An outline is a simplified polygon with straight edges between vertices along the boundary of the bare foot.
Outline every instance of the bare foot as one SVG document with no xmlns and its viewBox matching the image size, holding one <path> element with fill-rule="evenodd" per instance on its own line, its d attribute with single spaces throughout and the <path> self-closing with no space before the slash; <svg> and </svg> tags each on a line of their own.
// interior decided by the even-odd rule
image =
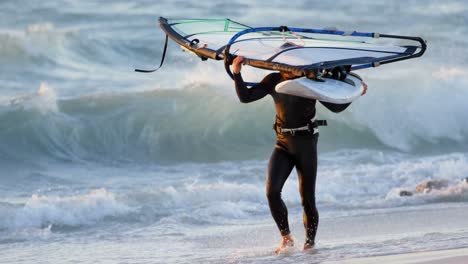
<svg viewBox="0 0 468 264">
<path fill-rule="evenodd" d="M 303 251 L 308 251 L 313 249 L 314 247 L 314 243 L 307 242 L 304 244 Z"/>
<path fill-rule="evenodd" d="M 282 241 L 278 248 L 275 250 L 275 254 L 279 254 L 285 250 L 289 248 L 295 247 L 294 246 L 294 241 L 291 235 L 290 234 L 282 237 Z"/>
</svg>

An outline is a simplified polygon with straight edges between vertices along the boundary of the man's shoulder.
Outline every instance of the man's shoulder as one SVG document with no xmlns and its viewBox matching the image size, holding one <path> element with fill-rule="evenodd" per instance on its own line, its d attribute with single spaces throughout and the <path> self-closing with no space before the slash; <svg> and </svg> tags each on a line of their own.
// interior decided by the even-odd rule
<svg viewBox="0 0 468 264">
<path fill-rule="evenodd" d="M 280 82 L 282 81 L 282 77 L 280 73 L 278 72 L 274 72 L 265 76 L 263 80 L 262 79 L 262 83 L 275 85 Z"/>
</svg>

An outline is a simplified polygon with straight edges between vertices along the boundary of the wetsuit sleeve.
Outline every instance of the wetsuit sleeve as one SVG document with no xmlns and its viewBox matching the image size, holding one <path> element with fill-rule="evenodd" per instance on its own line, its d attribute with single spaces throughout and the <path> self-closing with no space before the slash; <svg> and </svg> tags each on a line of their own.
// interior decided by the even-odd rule
<svg viewBox="0 0 468 264">
<path fill-rule="evenodd" d="M 260 99 L 271 93 L 272 89 L 274 89 L 274 85 L 273 85 L 269 76 L 267 76 L 259 83 L 255 85 L 248 89 L 240 73 L 237 74 L 233 74 L 234 78 L 235 86 L 238 98 L 243 103 L 247 103 L 255 101 Z"/>
<path fill-rule="evenodd" d="M 325 102 L 320 101 L 320 103 L 326 107 L 326 108 L 335 113 L 338 113 L 343 111 L 352 103 L 341 104 L 337 104 L 333 103 Z"/>
</svg>

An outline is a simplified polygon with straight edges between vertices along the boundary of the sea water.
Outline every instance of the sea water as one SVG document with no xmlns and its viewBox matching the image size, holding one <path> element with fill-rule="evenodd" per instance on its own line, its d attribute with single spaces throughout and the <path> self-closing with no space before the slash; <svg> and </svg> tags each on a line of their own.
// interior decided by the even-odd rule
<svg viewBox="0 0 468 264">
<path fill-rule="evenodd" d="M 468 81 L 467 60 L 468 9 L 463 1 L 295 1 L 207 1 L 49 1 L 2 0 L 0 7 L 0 263 L 310 263 L 347 258 L 464 247 L 468 247 L 468 185 L 461 180 L 468 177 Z M 277 256 L 271 254 L 281 239 L 270 214 L 265 194 L 266 166 L 276 137 L 270 127 L 275 117 L 272 99 L 268 97 L 251 104 L 239 104 L 232 82 L 225 73 L 221 62 L 201 61 L 170 41 L 164 67 L 154 74 L 134 73 L 133 68 L 152 68 L 160 63 L 165 36 L 157 25 L 158 17 L 229 18 L 252 26 L 337 27 L 344 30 L 420 36 L 427 40 L 428 49 L 424 57 L 358 72 L 369 85 L 368 93 L 338 115 L 319 105 L 317 115 L 330 123 L 320 131 L 317 197 L 320 219 L 316 251 L 304 253 L 299 250 L 304 237 L 297 174 L 293 171 L 284 188 L 283 193 L 297 247 L 288 253 Z M 418 184 L 430 180 L 449 181 L 448 188 L 403 197 L 399 195 L 402 190 L 413 191 Z M 259 81 L 265 72 L 245 67 L 244 78 Z"/>
</svg>

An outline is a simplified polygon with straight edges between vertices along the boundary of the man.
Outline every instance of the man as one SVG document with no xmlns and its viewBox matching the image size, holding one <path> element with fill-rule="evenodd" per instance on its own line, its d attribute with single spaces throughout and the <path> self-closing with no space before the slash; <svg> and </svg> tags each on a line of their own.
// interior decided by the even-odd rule
<svg viewBox="0 0 468 264">
<path fill-rule="evenodd" d="M 275 90 L 276 84 L 296 76 L 283 72 L 269 74 L 258 84 L 248 89 L 240 74 L 244 57 L 238 56 L 233 61 L 233 69 L 236 92 L 241 102 L 248 103 L 258 100 L 269 94 L 273 97 L 276 111 L 276 121 L 274 127 L 277 134 L 277 140 L 269 162 L 266 185 L 266 192 L 271 213 L 282 236 L 282 242 L 275 252 L 279 253 L 285 248 L 295 246 L 289 228 L 287 209 L 281 197 L 281 192 L 284 184 L 292 170 L 295 166 L 298 175 L 301 199 L 304 212 L 304 224 L 306 232 L 306 239 L 303 249 L 308 250 L 314 247 L 319 218 L 315 202 L 315 189 L 317 166 L 317 147 L 318 133 L 317 126 L 322 125 L 315 119 L 316 109 L 316 100 L 278 93 Z M 351 104 L 337 104 L 321 102 L 328 109 L 336 113 L 344 110 Z M 364 90 L 362 94 L 366 93 L 367 87 L 363 82 Z"/>
</svg>

